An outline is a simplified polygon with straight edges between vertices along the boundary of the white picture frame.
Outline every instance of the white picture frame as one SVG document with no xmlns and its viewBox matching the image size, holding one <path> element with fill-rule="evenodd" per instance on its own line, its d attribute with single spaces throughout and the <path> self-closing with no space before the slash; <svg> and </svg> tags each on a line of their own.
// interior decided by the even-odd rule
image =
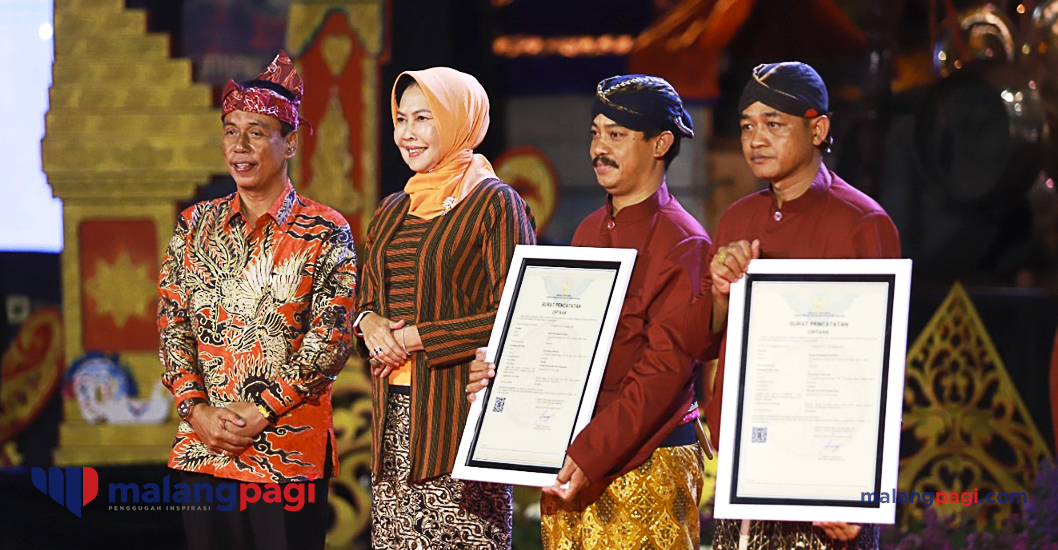
<svg viewBox="0 0 1058 550">
<path fill-rule="evenodd" d="M 479 391 L 471 407 L 460 444 L 452 476 L 459 479 L 540 487 L 553 485 L 570 443 L 591 419 L 637 253 L 634 249 L 520 245 L 516 247 L 489 342 L 487 360 L 496 363 L 496 375 L 485 389 Z"/>
<path fill-rule="evenodd" d="M 730 288 L 722 410 L 714 516 L 723 519 L 848 522 L 890 524 L 895 522 L 895 499 L 887 498 L 897 485 L 911 271 L 911 259 L 812 260 L 755 260 L 750 263 L 748 273 Z"/>
</svg>

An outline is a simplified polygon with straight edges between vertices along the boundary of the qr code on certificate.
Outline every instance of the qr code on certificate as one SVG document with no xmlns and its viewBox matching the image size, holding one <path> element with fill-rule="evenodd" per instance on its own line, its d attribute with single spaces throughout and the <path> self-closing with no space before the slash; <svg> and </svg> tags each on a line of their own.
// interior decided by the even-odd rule
<svg viewBox="0 0 1058 550">
<path fill-rule="evenodd" d="M 503 412 L 505 403 L 505 397 L 496 397 L 493 402 L 492 412 L 501 413 Z"/>
<path fill-rule="evenodd" d="M 767 431 L 767 427 L 753 427 L 751 437 L 751 443 L 767 443 L 768 432 Z"/>
</svg>

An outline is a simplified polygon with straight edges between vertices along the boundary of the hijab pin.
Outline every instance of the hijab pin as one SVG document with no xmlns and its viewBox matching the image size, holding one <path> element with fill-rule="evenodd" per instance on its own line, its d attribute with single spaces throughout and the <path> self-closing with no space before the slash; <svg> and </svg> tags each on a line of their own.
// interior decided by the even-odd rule
<svg viewBox="0 0 1058 550">
<path fill-rule="evenodd" d="M 445 213 L 449 212 L 456 204 L 456 199 L 454 196 L 450 196 L 443 200 L 442 205 Z"/>
</svg>

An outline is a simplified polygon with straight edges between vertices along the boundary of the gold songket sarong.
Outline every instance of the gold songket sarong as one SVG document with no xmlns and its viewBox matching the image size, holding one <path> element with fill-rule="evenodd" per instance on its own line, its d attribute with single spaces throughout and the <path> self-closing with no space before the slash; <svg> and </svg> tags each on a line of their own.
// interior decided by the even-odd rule
<svg viewBox="0 0 1058 550">
<path fill-rule="evenodd" d="M 647 548 L 661 550 L 699 548 L 700 524 L 698 505 L 703 486 L 703 460 L 698 444 L 658 448 L 643 465 L 609 483 L 598 498 L 594 498 L 598 492 L 589 487 L 581 492 L 581 497 L 568 504 L 553 496 L 543 494 L 541 501 L 541 525 L 544 550 L 599 550 Z"/>
</svg>

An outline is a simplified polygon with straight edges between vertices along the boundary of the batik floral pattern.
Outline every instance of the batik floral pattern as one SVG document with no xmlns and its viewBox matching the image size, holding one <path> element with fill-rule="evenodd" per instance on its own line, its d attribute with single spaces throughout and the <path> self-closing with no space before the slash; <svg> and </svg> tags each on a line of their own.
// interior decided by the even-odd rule
<svg viewBox="0 0 1058 550">
<path fill-rule="evenodd" d="M 322 477 L 328 440 L 334 440 L 331 418 L 330 387 L 352 350 L 351 314 L 356 288 L 356 260 L 349 226 L 339 213 L 301 197 L 289 185 L 281 198 L 251 229 L 241 215 L 237 195 L 195 205 L 182 213 L 161 268 L 159 322 L 164 381 L 178 401 L 193 397 L 206 398 L 212 406 L 224 406 L 236 402 L 251 402 L 275 413 L 279 420 L 256 437 L 251 447 L 234 458 L 211 453 L 185 421 L 179 424 L 169 463 L 171 467 L 223 477 L 258 482 L 306 481 Z"/>
</svg>

